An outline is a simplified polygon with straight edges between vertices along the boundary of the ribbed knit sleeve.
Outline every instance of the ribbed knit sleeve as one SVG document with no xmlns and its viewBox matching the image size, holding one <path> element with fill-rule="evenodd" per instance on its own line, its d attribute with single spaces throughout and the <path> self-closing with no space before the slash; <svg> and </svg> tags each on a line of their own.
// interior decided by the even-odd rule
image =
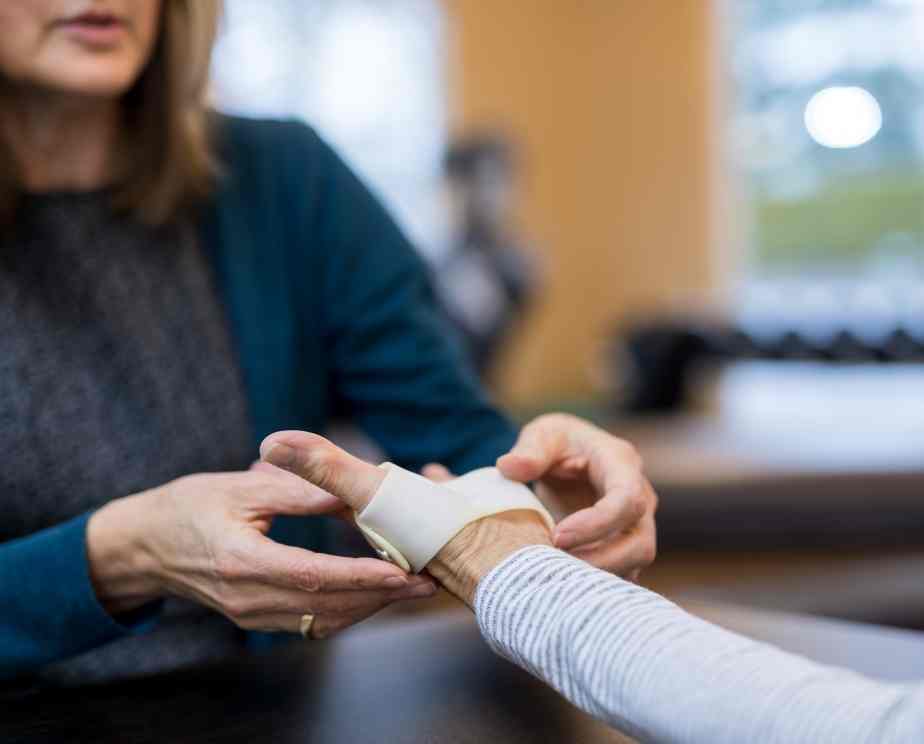
<svg viewBox="0 0 924 744">
<path fill-rule="evenodd" d="M 44 664 L 73 656 L 126 636 L 143 633 L 153 627 L 160 604 L 155 602 L 119 622 L 107 613 L 98 601 L 90 579 L 85 537 L 89 513 L 64 523 L 0 545 L 0 679 L 7 679 L 31 671 Z"/>
<path fill-rule="evenodd" d="M 692 616 L 659 595 L 594 568 L 556 549 L 536 546 L 516 552 L 483 579 L 476 594 L 475 611 L 483 635 L 495 651 L 547 682 L 584 711 L 643 741 L 698 744 L 739 744 L 746 742 L 805 744 L 924 742 L 924 686 L 879 683 L 845 670 L 823 666 L 727 631 Z"/>
</svg>

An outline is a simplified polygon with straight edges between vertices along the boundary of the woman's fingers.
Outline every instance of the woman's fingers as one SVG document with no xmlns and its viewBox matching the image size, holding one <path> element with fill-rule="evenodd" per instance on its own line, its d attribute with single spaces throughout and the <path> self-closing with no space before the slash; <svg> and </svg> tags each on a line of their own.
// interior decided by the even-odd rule
<svg viewBox="0 0 924 744">
<path fill-rule="evenodd" d="M 653 509 L 651 502 L 653 492 L 640 474 L 632 467 L 623 467 L 616 463 L 609 468 L 602 487 L 602 496 L 591 506 L 580 510 L 563 519 L 556 527 L 554 534 L 556 548 L 570 549 L 602 538 L 614 532 L 629 532 Z"/>
<path fill-rule="evenodd" d="M 272 514 L 299 516 L 322 515 L 334 515 L 346 507 L 342 500 L 300 477 L 264 461 L 259 461 L 251 465 L 250 472 L 265 477 L 255 488 L 249 490 L 244 496 L 249 505 L 259 510 L 267 510 Z"/>
<path fill-rule="evenodd" d="M 244 629 L 268 632 L 277 632 L 300 633 L 303 614 L 313 614 L 314 616 L 307 638 L 314 640 L 321 640 L 329 637 L 372 616 L 386 607 L 391 602 L 370 603 L 347 612 L 328 614 L 308 613 L 277 613 L 251 617 L 237 624 Z"/>
<path fill-rule="evenodd" d="M 523 427 L 512 451 L 499 458 L 496 464 L 502 473 L 508 478 L 522 482 L 526 482 L 539 479 L 558 463 L 567 457 L 569 448 L 566 427 L 560 424 L 572 425 L 570 418 L 559 415 L 549 415 L 540 417 Z"/>
<path fill-rule="evenodd" d="M 234 591 L 240 598 L 234 605 L 236 620 L 257 616 L 303 614 L 338 614 L 360 612 L 373 605 L 384 605 L 396 601 L 427 598 L 436 593 L 436 584 L 431 578 L 416 577 L 405 587 L 398 590 L 363 590 L 320 592 L 311 594 L 283 588 L 268 587 L 264 584 L 253 582 L 244 582 L 234 587 Z"/>
<path fill-rule="evenodd" d="M 261 446 L 261 457 L 264 461 L 297 475 L 314 485 L 335 496 L 357 511 L 363 509 L 371 500 L 385 476 L 384 471 L 351 455 L 319 435 L 307 432 L 287 431 L 273 434 L 266 438 Z"/>
<path fill-rule="evenodd" d="M 653 515 L 647 515 L 634 531 L 628 534 L 616 534 L 598 541 L 585 547 L 578 548 L 570 551 L 572 555 L 606 571 L 622 576 L 632 581 L 637 581 L 642 570 L 653 562 L 656 552 L 656 532 Z"/>
<path fill-rule="evenodd" d="M 581 473 L 593 469 L 595 460 L 601 476 L 606 474 L 607 466 L 622 463 L 641 471 L 641 459 L 631 445 L 588 422 L 567 414 L 556 413 L 540 416 L 528 424 L 522 429 L 515 445 L 511 452 L 498 459 L 497 466 L 506 477 L 523 482 L 539 479 L 546 475 L 567 478 L 579 477 Z"/>
<path fill-rule="evenodd" d="M 313 552 L 304 549 L 280 544 L 266 538 L 251 541 L 246 553 L 238 563 L 244 573 L 236 577 L 307 592 L 351 591 L 373 589 L 400 589 L 417 580 L 392 563 L 372 558 L 350 558 Z"/>
<path fill-rule="evenodd" d="M 391 564 L 371 558 L 346 558 L 317 553 L 276 543 L 260 534 L 237 541 L 233 549 L 217 561 L 216 571 L 219 589 L 208 597 L 208 604 L 217 608 L 241 627 L 247 629 L 289 630 L 288 626 L 279 622 L 281 618 L 313 614 L 328 617 L 332 630 L 339 625 L 330 618 L 345 618 L 344 623 L 349 624 L 376 611 L 391 602 L 432 596 L 436 591 L 436 584 L 430 577 L 410 576 Z"/>
<path fill-rule="evenodd" d="M 565 477 L 586 467 L 589 456 L 596 450 L 618 440 L 589 422 L 568 414 L 554 413 L 540 416 L 524 426 L 513 449 L 507 454 L 498 459 L 497 466 L 507 477 L 516 480 L 535 480 L 549 474 Z"/>
<path fill-rule="evenodd" d="M 455 476 L 443 465 L 436 463 L 430 463 L 422 469 L 421 474 L 432 481 L 437 482 L 445 482 L 454 479 Z"/>
<path fill-rule="evenodd" d="M 437 589 L 431 578 L 419 583 L 416 587 L 388 594 L 379 594 L 371 592 L 353 592 L 353 598 L 343 597 L 346 603 L 339 605 L 335 602 L 318 602 L 319 597 L 307 598 L 301 594 L 301 601 L 283 610 L 275 609 L 254 613 L 234 620 L 240 627 L 250 630 L 299 633 L 303 616 L 308 613 L 314 616 L 308 637 L 312 639 L 325 639 L 370 617 L 394 602 L 422 599 L 432 596 Z"/>
<path fill-rule="evenodd" d="M 516 445 L 509 454 L 499 459 L 498 466 L 505 475 L 516 480 L 538 479 L 547 475 L 574 480 L 584 477 L 596 500 L 594 504 L 567 517 L 558 524 L 554 533 L 556 547 L 567 549 L 590 543 L 614 532 L 631 530 L 651 508 L 651 494 L 643 477 L 641 458 L 630 444 L 587 422 L 565 414 L 550 414 L 538 418 L 523 429 Z"/>
</svg>

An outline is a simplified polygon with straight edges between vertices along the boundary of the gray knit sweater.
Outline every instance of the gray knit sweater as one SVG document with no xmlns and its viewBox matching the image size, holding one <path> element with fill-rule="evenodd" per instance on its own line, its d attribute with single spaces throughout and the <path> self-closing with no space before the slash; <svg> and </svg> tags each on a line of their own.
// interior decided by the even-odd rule
<svg viewBox="0 0 924 744">
<path fill-rule="evenodd" d="M 481 632 L 498 653 L 543 679 L 583 710 L 642 741 L 694 744 L 905 744 L 924 742 L 924 684 L 904 685 L 877 682 L 844 670 L 823 666 L 724 630 L 692 616 L 660 596 L 595 568 L 550 547 L 532 547 L 519 551 L 493 570 L 479 585 L 474 604 Z"/>
<path fill-rule="evenodd" d="M 255 456 L 247 404 L 220 297 L 193 230 L 180 225 L 159 229 L 148 228 L 110 210 L 108 192 L 28 195 L 17 213 L 15 233 L 0 243 L 0 450 L 5 454 L 0 473 L 0 542 L 29 534 L 98 507 L 112 499 L 161 485 L 179 476 L 195 472 L 246 469 Z M 240 643 L 241 633 L 220 615 L 178 600 L 170 600 L 153 632 L 125 639 L 43 670 L 44 676 L 60 682 L 85 682 L 153 671 L 220 656 Z"/>
</svg>

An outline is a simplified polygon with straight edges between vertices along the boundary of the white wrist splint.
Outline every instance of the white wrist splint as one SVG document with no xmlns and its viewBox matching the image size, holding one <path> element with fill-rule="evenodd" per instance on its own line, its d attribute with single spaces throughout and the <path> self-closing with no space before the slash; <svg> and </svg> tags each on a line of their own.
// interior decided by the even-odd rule
<svg viewBox="0 0 924 744">
<path fill-rule="evenodd" d="M 442 548 L 468 524 L 491 515 L 514 510 L 531 510 L 537 512 L 551 529 L 555 526 L 553 518 L 528 487 L 507 479 L 495 468 L 483 468 L 443 483 L 436 483 L 392 464 L 386 463 L 381 466 L 388 473 L 370 502 L 356 517 L 356 523 L 363 535 L 381 557 L 408 571 L 419 573 Z"/>
</svg>

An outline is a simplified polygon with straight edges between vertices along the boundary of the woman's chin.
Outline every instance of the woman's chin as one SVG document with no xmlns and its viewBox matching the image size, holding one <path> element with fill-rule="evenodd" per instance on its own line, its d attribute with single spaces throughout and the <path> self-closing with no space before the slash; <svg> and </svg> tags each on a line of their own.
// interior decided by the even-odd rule
<svg viewBox="0 0 924 744">
<path fill-rule="evenodd" d="M 79 62 L 69 69 L 56 70 L 35 81 L 36 86 L 49 91 L 66 95 L 100 98 L 117 98 L 125 94 L 135 83 L 139 75 L 138 65 L 133 64 L 115 65 L 111 59 L 108 60 Z"/>
</svg>

